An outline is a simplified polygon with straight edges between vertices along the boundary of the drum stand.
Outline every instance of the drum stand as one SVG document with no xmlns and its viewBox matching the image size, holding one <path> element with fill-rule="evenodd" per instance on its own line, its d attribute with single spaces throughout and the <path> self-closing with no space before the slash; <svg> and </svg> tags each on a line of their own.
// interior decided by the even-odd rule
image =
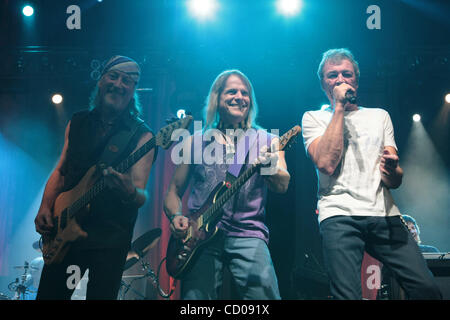
<svg viewBox="0 0 450 320">
<path fill-rule="evenodd" d="M 23 266 L 15 267 L 16 269 L 20 268 L 24 268 L 24 273 L 20 276 L 21 280 L 19 282 L 19 278 L 16 278 L 15 282 L 13 282 L 8 285 L 8 289 L 11 291 L 15 292 L 13 300 L 25 300 L 25 295 L 27 291 L 27 286 L 25 285 L 27 278 L 28 274 L 29 264 L 26 260 Z"/>
<path fill-rule="evenodd" d="M 161 288 L 159 284 L 159 278 L 151 268 L 149 263 L 143 261 L 142 255 L 138 253 L 138 260 L 142 266 L 142 270 L 146 272 L 144 275 L 138 276 L 130 276 L 134 278 L 128 285 L 125 281 L 121 280 L 121 285 L 119 293 L 119 300 L 125 300 L 125 297 L 129 290 L 130 290 L 136 294 L 140 297 L 145 300 L 147 298 L 136 290 L 131 287 L 134 281 L 146 278 L 149 278 L 153 284 L 158 290 L 158 294 L 162 297 L 166 299 L 170 297 L 172 293 L 168 294 L 164 292 Z"/>
</svg>

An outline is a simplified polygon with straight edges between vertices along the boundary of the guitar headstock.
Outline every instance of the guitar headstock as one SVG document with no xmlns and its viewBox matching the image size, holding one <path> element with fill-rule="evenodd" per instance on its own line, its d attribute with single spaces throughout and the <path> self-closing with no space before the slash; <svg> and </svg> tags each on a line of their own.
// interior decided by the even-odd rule
<svg viewBox="0 0 450 320">
<path fill-rule="evenodd" d="M 186 115 L 186 116 L 180 119 L 176 118 L 169 121 L 170 123 L 166 126 L 159 130 L 156 136 L 156 145 L 160 146 L 165 149 L 169 148 L 173 142 L 171 139 L 172 135 L 173 132 L 177 129 L 185 129 L 189 126 L 193 119 L 194 118 L 190 115 Z"/>
<path fill-rule="evenodd" d="M 301 127 L 298 125 L 296 125 L 279 138 L 279 143 L 278 150 L 283 150 L 288 148 L 294 143 L 296 139 L 295 138 L 299 135 L 301 131 Z"/>
</svg>

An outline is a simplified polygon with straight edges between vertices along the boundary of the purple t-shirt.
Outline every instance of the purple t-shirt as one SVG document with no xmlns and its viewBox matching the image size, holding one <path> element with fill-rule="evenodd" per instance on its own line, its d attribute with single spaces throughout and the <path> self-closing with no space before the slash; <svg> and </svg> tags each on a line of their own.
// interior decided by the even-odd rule
<svg viewBox="0 0 450 320">
<path fill-rule="evenodd" d="M 217 225 L 227 236 L 236 237 L 254 237 L 259 238 L 268 243 L 269 239 L 269 231 L 265 223 L 265 207 L 267 195 L 267 187 L 263 179 L 258 170 L 223 206 L 223 216 Z M 202 141 L 202 150 L 206 147 L 217 150 L 221 148 L 224 160 L 222 164 L 215 163 L 211 164 L 206 163 L 203 156 L 201 164 L 193 164 L 192 185 L 188 201 L 188 207 L 190 214 L 200 209 L 215 187 L 226 179 L 226 173 L 230 166 L 226 162 L 226 147 L 214 140 L 210 142 Z M 259 134 L 259 139 L 253 146 L 249 154 L 256 154 L 251 152 L 257 150 L 264 145 L 269 145 L 274 136 L 270 134 L 264 134 L 265 139 L 261 139 L 261 135 Z M 241 173 L 250 167 L 246 158 L 246 164 L 244 164 Z"/>
</svg>

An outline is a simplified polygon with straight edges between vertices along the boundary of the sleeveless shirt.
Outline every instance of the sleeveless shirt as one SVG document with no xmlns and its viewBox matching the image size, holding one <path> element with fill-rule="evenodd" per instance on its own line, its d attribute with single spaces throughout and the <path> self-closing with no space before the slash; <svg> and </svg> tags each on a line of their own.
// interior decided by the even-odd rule
<svg viewBox="0 0 450 320">
<path fill-rule="evenodd" d="M 226 236 L 235 237 L 252 237 L 259 238 L 268 243 L 269 239 L 269 231 L 265 223 L 265 207 L 267 195 L 267 187 L 263 178 L 258 170 L 223 206 L 223 216 L 217 225 L 219 229 L 223 231 Z M 211 164 L 206 163 L 202 155 L 202 164 L 193 164 L 192 185 L 190 194 L 188 200 L 188 209 L 191 214 L 200 209 L 214 188 L 225 180 L 229 166 L 225 161 L 226 155 L 226 146 L 214 140 L 210 142 L 202 141 L 202 151 L 209 145 L 213 151 L 222 148 L 224 160 L 222 164 L 215 163 Z M 265 144 L 269 145 L 274 135 L 267 135 L 267 141 L 260 141 L 254 144 L 253 148 L 260 148 Z M 247 156 L 246 162 L 241 170 L 241 173 L 250 167 Z"/>
<path fill-rule="evenodd" d="M 69 190 L 76 186 L 89 169 L 98 162 L 110 138 L 121 130 L 131 130 L 132 122 L 138 120 L 128 113 L 124 113 L 113 125 L 108 134 L 104 135 L 101 132 L 101 126 L 100 113 L 95 109 L 91 111 L 85 110 L 75 113 L 72 117 L 70 126 L 68 147 L 66 160 L 60 172 L 64 177 L 64 184 L 63 191 Z M 137 217 L 138 210 L 124 205 L 118 191 L 107 188 L 90 203 L 90 211 L 86 218 L 81 225 L 82 229 L 88 233 L 88 238 L 76 242 L 75 246 L 81 248 L 126 248 L 130 246 L 135 222 Z M 112 165 L 114 167 L 129 155 L 135 148 L 141 136 L 147 132 L 152 131 L 144 124 L 139 127 L 122 153 Z M 154 159 L 158 156 L 155 151 Z"/>
</svg>

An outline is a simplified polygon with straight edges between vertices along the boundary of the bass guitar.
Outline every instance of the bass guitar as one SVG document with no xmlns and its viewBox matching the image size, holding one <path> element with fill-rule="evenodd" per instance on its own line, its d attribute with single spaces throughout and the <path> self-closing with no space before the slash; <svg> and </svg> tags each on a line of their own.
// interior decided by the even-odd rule
<svg viewBox="0 0 450 320">
<path fill-rule="evenodd" d="M 216 186 L 200 209 L 193 213 L 189 218 L 189 226 L 185 238 L 177 238 L 171 235 L 168 245 L 166 255 L 166 268 L 169 275 L 174 278 L 181 279 L 185 274 L 194 260 L 201 248 L 215 236 L 218 230 L 216 226 L 223 214 L 222 207 L 248 180 L 261 166 L 260 162 L 251 166 L 247 169 L 232 183 L 225 181 Z M 278 150 L 283 150 L 287 148 L 293 140 L 301 131 L 300 126 L 295 126 L 283 135 L 279 140 L 279 145 Z"/>
<path fill-rule="evenodd" d="M 51 235 L 42 237 L 42 250 L 44 262 L 48 265 L 60 263 L 65 256 L 70 246 L 70 244 L 87 235 L 80 226 L 89 213 L 89 204 L 102 192 L 107 188 L 104 179 L 99 173 L 95 164 L 87 172 L 76 186 L 70 190 L 60 193 L 55 201 L 52 213 L 55 230 Z M 184 129 L 188 127 L 194 118 L 188 114 L 186 117 L 171 123 L 163 128 L 152 138 L 114 168 L 117 172 L 124 173 L 128 170 L 148 152 L 157 146 L 167 149 L 173 142 L 171 138 L 172 134 L 175 129 Z"/>
</svg>

